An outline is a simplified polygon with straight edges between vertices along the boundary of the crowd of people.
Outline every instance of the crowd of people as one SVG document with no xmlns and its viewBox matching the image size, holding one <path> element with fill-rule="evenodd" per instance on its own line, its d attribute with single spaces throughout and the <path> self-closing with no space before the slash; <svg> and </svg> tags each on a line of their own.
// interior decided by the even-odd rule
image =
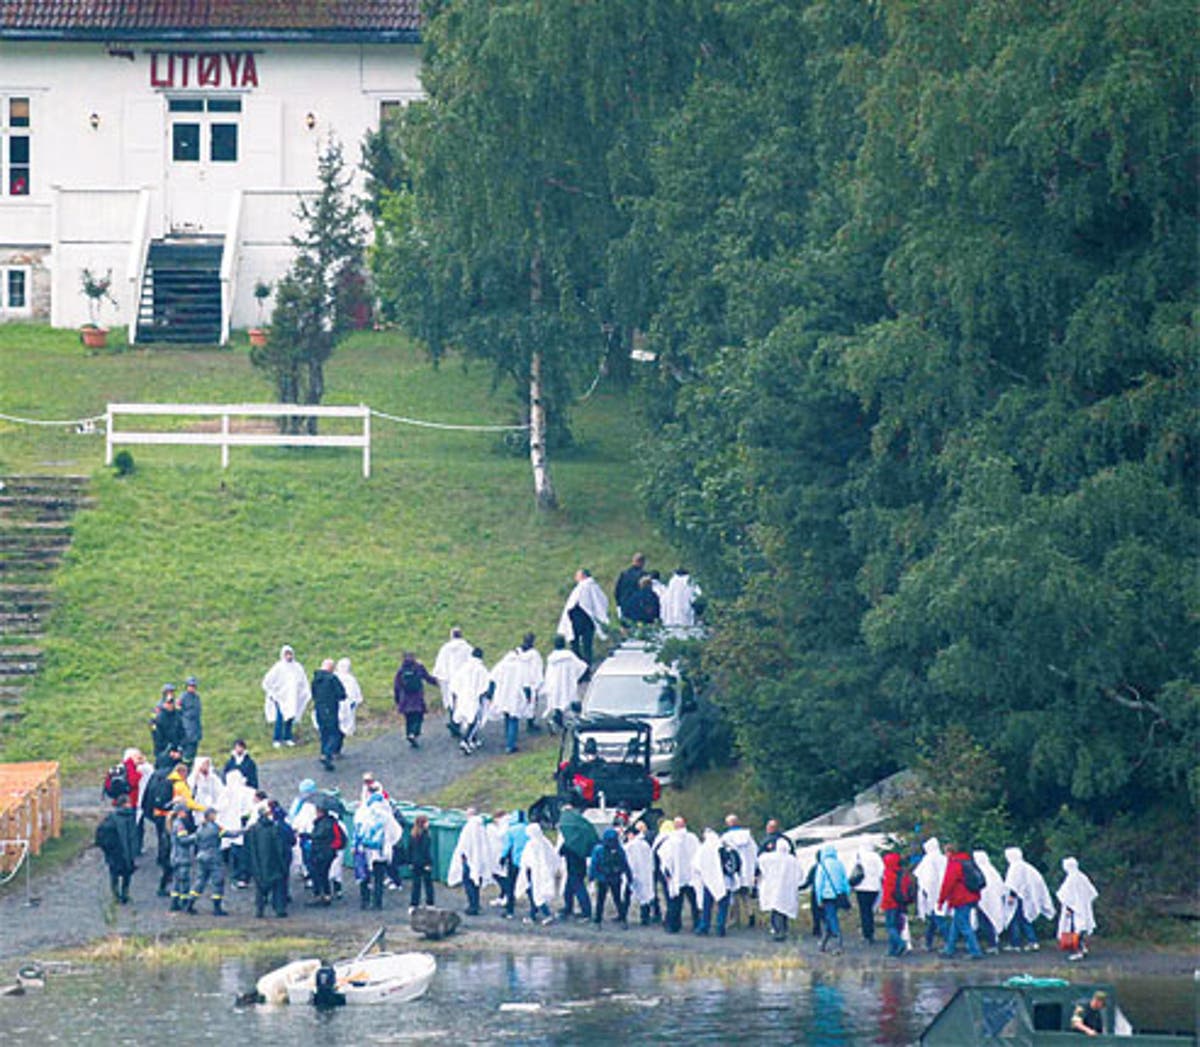
<svg viewBox="0 0 1200 1047">
<path fill-rule="evenodd" d="M 610 905 L 615 924 L 660 925 L 669 935 L 682 932 L 686 914 L 693 934 L 726 937 L 732 922 L 751 931 L 761 913 L 771 941 L 786 942 L 808 891 L 814 935 L 822 952 L 842 952 L 842 914 L 856 905 L 862 940 L 874 945 L 877 918 L 883 919 L 889 956 L 900 957 L 913 948 L 910 913 L 921 922 L 925 948 L 955 956 L 960 939 L 968 956 L 979 959 L 986 951 L 1039 949 L 1036 920 L 1058 918 L 1058 936 L 1073 961 L 1084 958 L 1095 923 L 1096 890 L 1073 857 L 1064 860 L 1057 909 L 1042 875 L 1015 846 L 1006 850 L 1003 878 L 982 849 L 971 853 L 928 839 L 914 855 L 860 846 L 847 869 L 833 843 L 799 851 L 775 821 L 768 822 L 760 841 L 731 813 L 720 831 L 706 827 L 698 837 L 680 816 L 657 825 L 618 812 L 612 824 L 598 829 L 581 812 L 565 804 L 552 828 L 529 819 L 524 811 L 496 811 L 489 819 L 470 808 L 446 868 L 446 885 L 464 890 L 467 916 L 483 916 L 483 896 L 494 886 L 497 915 L 511 919 L 527 904 L 526 921 L 546 925 L 577 918 L 601 926 Z M 352 876 L 361 908 L 383 910 L 386 891 L 409 890 L 409 909 L 435 905 L 433 838 L 426 815 L 408 816 L 373 775 L 365 774 L 356 803 L 305 778 L 286 807 L 258 787 L 257 768 L 243 740 L 238 740 L 220 772 L 204 756 L 189 769 L 175 748 L 151 764 L 136 748 L 126 752 L 121 775 L 110 772 L 104 787 L 114 806 L 97 831 L 96 841 L 106 855 L 114 902 L 126 904 L 147 823 L 155 827 L 158 894 L 177 912 L 193 913 L 208 892 L 214 916 L 226 916 L 226 883 L 253 890 L 255 916 L 286 916 L 302 883 L 309 906 L 328 907 L 347 895 L 343 885 Z"/>
<path fill-rule="evenodd" d="M 610 904 L 617 923 L 661 924 L 668 934 L 681 932 L 686 910 L 694 934 L 726 936 L 732 912 L 737 923 L 753 927 L 760 912 L 772 940 L 786 941 L 806 890 L 821 951 L 839 952 L 843 948 L 842 913 L 856 905 L 861 938 L 873 945 L 877 918 L 885 925 L 888 955 L 898 957 L 913 949 L 909 910 L 921 923 L 925 948 L 953 957 L 961 941 L 968 957 L 1005 949 L 1038 949 L 1035 920 L 1059 917 L 1058 935 L 1073 960 L 1084 958 L 1094 925 L 1095 888 L 1073 857 L 1064 860 L 1057 910 L 1043 877 L 1014 846 L 1004 852 L 1004 877 L 982 849 L 971 853 L 928 839 L 914 856 L 862 847 L 847 870 L 834 844 L 800 851 L 772 820 L 760 842 L 731 813 L 722 829 L 693 833 L 681 817 L 655 824 L 619 816 L 601 832 L 568 804 L 553 828 L 528 820 L 524 812 L 495 812 L 488 820 L 471 810 L 449 863 L 447 884 L 464 890 L 467 915 L 480 916 L 484 890 L 495 885 L 494 906 L 509 919 L 527 901 L 528 920 L 546 924 L 575 917 L 601 924 Z M 410 907 L 435 904 L 432 833 L 423 815 L 408 823 L 383 786 L 368 773 L 356 803 L 306 777 L 287 806 L 260 789 L 257 765 L 240 738 L 220 771 L 197 750 L 204 736 L 198 679 L 189 675 L 182 696 L 166 683 L 151 720 L 152 760 L 133 747 L 107 775 L 103 789 L 114 805 L 95 835 L 107 861 L 114 902 L 128 903 L 130 879 L 143 852 L 147 824 L 154 827 L 159 894 L 174 911 L 193 913 L 207 892 L 214 916 L 226 916 L 226 884 L 253 890 L 255 914 L 285 916 L 301 881 L 314 906 L 330 906 L 343 895 L 347 869 L 355 880 L 362 908 L 382 909 L 385 893 L 408 880 Z M 467 756 L 479 750 L 486 723 L 502 723 L 505 752 L 517 752 L 521 732 L 562 729 L 596 658 L 592 639 L 610 626 L 607 595 L 582 567 L 563 609 L 551 652 L 543 660 L 532 632 L 491 666 L 456 626 L 429 669 L 411 652 L 404 652 L 391 689 L 409 746 L 419 749 L 426 712 L 425 685 L 438 687 L 450 730 Z M 311 702 L 323 769 L 333 770 L 365 698 L 348 659 L 324 659 L 311 681 L 291 646 L 285 645 L 262 681 L 265 715 L 275 748 L 295 746 L 295 725 Z M 639 552 L 616 580 L 614 595 L 620 625 L 694 626 L 702 592 L 683 567 L 664 586 Z"/>
</svg>

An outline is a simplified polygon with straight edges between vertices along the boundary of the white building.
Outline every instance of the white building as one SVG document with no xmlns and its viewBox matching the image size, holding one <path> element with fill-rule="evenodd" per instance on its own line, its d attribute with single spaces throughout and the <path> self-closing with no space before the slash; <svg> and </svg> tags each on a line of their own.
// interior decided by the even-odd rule
<svg viewBox="0 0 1200 1047">
<path fill-rule="evenodd" d="M 314 187 L 318 149 L 331 133 L 342 142 L 348 164 L 357 165 L 365 132 L 377 128 L 383 111 L 419 96 L 418 0 L 0 0 L 0 319 L 48 319 L 54 326 L 78 326 L 88 319 L 88 302 L 81 290 L 82 269 L 111 274 L 116 307 L 106 304 L 102 322 L 129 326 L 130 340 L 224 342 L 231 327 L 249 327 L 257 319 L 252 287 L 258 279 L 273 281 L 287 269 L 299 194 Z"/>
</svg>

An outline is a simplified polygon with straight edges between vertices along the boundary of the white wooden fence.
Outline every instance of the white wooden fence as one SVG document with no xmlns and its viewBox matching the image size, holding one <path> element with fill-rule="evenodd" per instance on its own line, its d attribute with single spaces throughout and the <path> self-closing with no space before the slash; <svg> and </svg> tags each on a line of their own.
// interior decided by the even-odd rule
<svg viewBox="0 0 1200 1047">
<path fill-rule="evenodd" d="M 203 404 L 110 404 L 106 412 L 106 465 L 112 465 L 114 445 L 171 445 L 220 446 L 222 454 L 222 468 L 228 468 L 230 447 L 296 446 L 361 448 L 363 477 L 370 477 L 370 409 L 367 405 L 349 406 L 333 406 L 286 404 L 207 405 Z M 231 432 L 230 419 L 236 417 L 280 417 L 359 418 L 362 426 L 361 434 L 324 435 L 250 432 Z M 117 430 L 116 420 L 119 415 L 148 416 L 195 416 L 220 418 L 220 432 Z"/>
</svg>

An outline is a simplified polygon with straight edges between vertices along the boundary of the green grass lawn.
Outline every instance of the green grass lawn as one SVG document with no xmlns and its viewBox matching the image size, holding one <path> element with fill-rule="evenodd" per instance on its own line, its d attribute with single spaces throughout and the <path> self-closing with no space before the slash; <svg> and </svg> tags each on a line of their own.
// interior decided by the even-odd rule
<svg viewBox="0 0 1200 1047">
<path fill-rule="evenodd" d="M 372 478 L 363 480 L 357 451 L 234 448 L 226 472 L 214 448 L 133 448 L 136 471 L 121 479 L 103 466 L 103 436 L 0 422 L 0 473 L 76 472 L 92 475 L 97 508 L 77 515 L 70 557 L 53 579 L 55 608 L 45 640 L 46 666 L 27 696 L 25 718 L 0 739 L 0 758 L 62 760 L 68 773 L 105 765 L 125 745 L 147 742 L 145 723 L 162 683 L 194 673 L 201 679 L 207 740 L 220 750 L 236 733 L 263 734 L 261 677 L 288 641 L 311 672 L 323 657 L 350 656 L 375 714 L 382 719 L 394 669 L 404 648 L 430 661 L 452 624 L 461 624 L 492 660 L 532 628 L 546 650 L 576 566 L 588 565 L 607 588 L 636 547 L 665 569 L 671 562 L 667 546 L 650 531 L 631 492 L 629 404 L 621 393 L 601 390 L 574 415 L 575 447 L 552 463 L 562 509 L 551 516 L 535 512 L 527 457 L 503 452 L 495 435 L 427 430 L 373 420 Z M 272 392 L 240 347 L 229 350 L 135 350 L 87 355 L 74 332 L 0 324 L 0 413 L 64 420 L 102 414 L 107 402 L 269 402 Z M 389 413 L 447 422 L 510 423 L 518 404 L 506 385 L 494 390 L 489 369 L 451 359 L 436 368 L 397 333 L 363 333 L 341 347 L 327 368 L 327 403 L 364 403 Z"/>
</svg>

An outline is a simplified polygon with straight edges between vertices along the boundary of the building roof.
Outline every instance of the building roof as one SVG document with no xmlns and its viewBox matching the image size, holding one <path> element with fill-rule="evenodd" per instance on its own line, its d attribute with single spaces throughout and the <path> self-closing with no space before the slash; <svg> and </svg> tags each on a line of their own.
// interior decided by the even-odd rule
<svg viewBox="0 0 1200 1047">
<path fill-rule="evenodd" d="M 198 42 L 225 41 L 329 41 L 415 43 L 419 40 L 419 0 L 0 0 L 0 39 L 59 40 L 130 40 Z"/>
</svg>

